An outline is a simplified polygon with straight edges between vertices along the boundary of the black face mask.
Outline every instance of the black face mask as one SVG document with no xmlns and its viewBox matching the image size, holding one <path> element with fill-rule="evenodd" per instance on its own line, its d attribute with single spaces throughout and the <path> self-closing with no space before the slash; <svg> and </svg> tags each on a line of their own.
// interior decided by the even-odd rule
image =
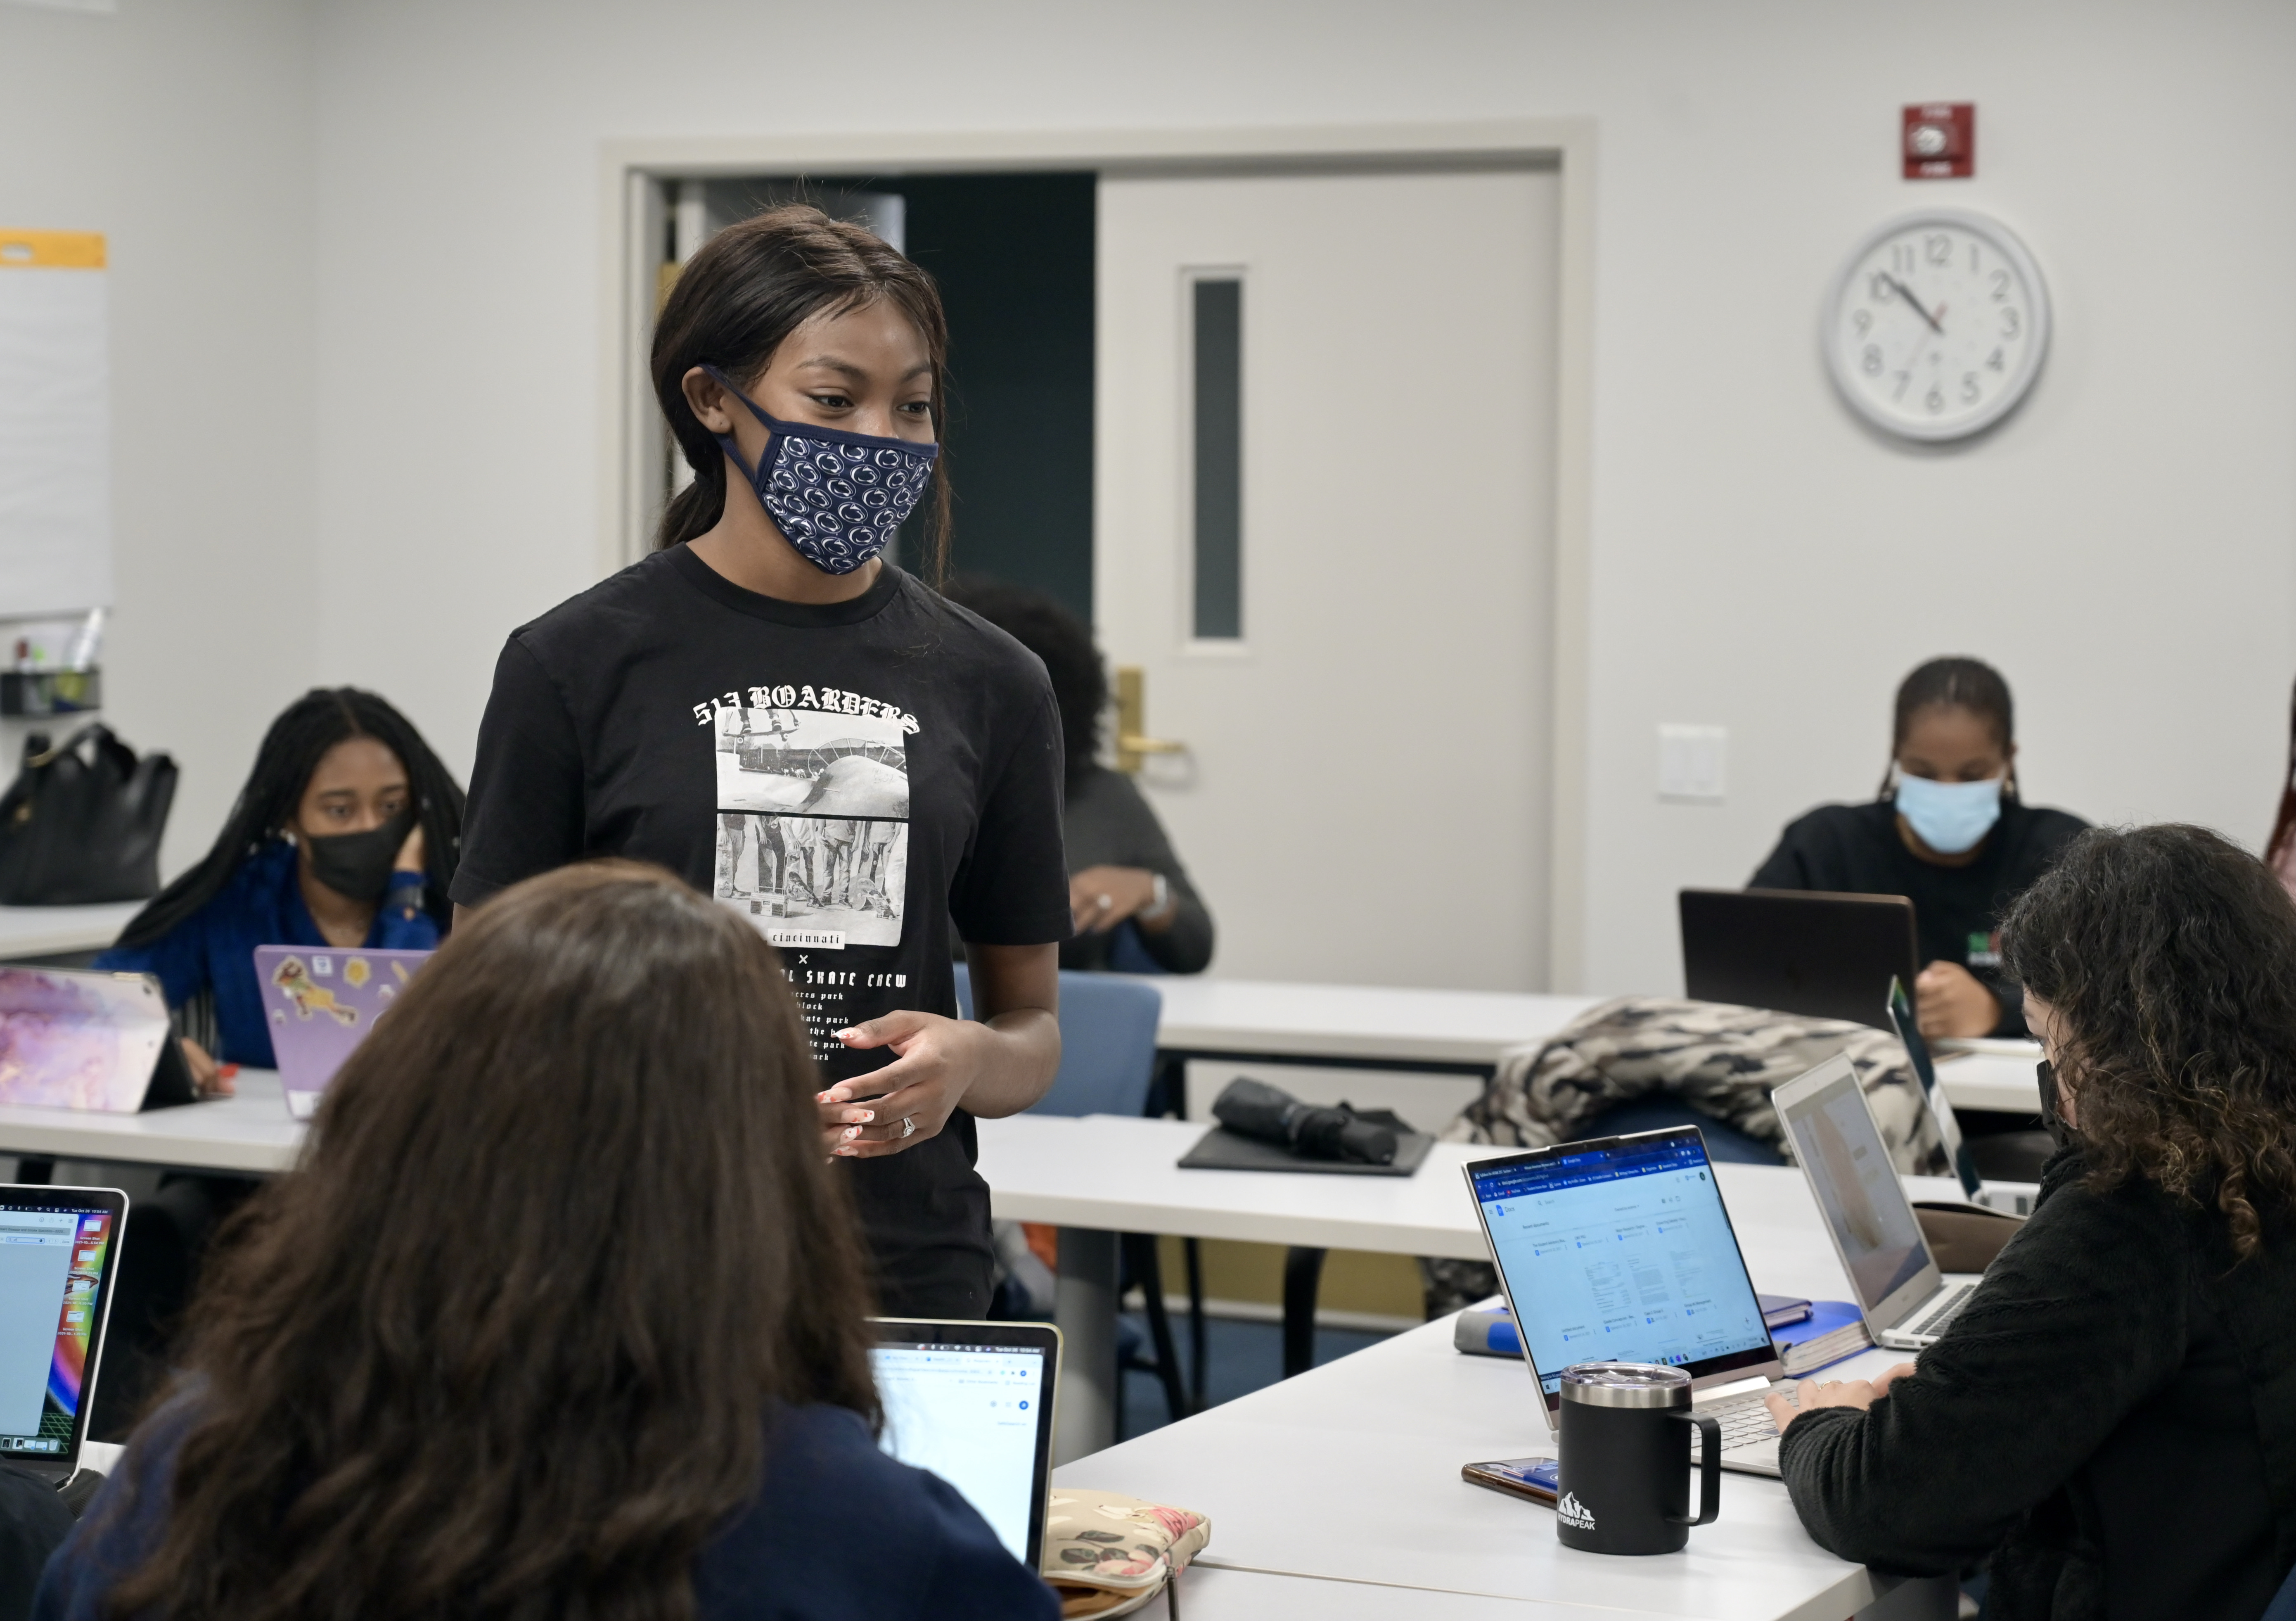
<svg viewBox="0 0 2296 1621">
<path fill-rule="evenodd" d="M 2054 1145 L 2062 1148 L 2072 1141 L 2073 1131 L 2064 1121 L 2058 1109 L 2058 1090 L 2052 1066 L 2045 1060 L 2037 1066 L 2041 1118 Z"/>
<path fill-rule="evenodd" d="M 411 808 L 381 827 L 364 832 L 318 836 L 306 835 L 303 841 L 308 849 L 312 874 L 321 884 L 348 899 L 369 904 L 379 904 L 388 892 L 396 857 L 408 837 L 415 819 Z"/>
</svg>

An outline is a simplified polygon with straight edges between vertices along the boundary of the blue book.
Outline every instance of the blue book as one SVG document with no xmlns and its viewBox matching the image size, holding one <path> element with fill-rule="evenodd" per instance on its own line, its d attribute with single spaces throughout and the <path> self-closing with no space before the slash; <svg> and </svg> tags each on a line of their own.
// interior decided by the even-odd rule
<svg viewBox="0 0 2296 1621">
<path fill-rule="evenodd" d="M 1772 1329 L 1771 1337 L 1777 1347 L 1787 1375 L 1797 1378 L 1866 1349 L 1873 1344 L 1860 1309 L 1852 1302 L 1817 1300 L 1811 1303 L 1811 1314 L 1804 1321 Z"/>
</svg>

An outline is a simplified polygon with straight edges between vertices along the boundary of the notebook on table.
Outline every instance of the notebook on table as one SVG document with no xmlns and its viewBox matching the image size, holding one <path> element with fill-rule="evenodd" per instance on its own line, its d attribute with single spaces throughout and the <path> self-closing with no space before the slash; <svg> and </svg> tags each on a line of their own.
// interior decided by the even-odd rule
<svg viewBox="0 0 2296 1621">
<path fill-rule="evenodd" d="M 287 1108 L 295 1119 L 310 1118 L 329 1081 L 432 954 L 428 950 L 266 945 L 254 948 L 254 963 Z"/>
<path fill-rule="evenodd" d="M 1685 1127 L 1569 1143 L 1470 1163 L 1463 1168 L 1552 1433 L 1558 1431 L 1561 1374 L 1570 1365 L 1590 1361 L 1621 1361 L 1680 1366 L 1692 1377 L 1693 1411 L 1722 1427 L 1722 1467 L 1775 1477 L 1779 1436 L 1762 1398 L 1789 1385 L 1697 1128 Z"/>
<path fill-rule="evenodd" d="M 938 1475 L 972 1504 L 1013 1556 L 1032 1570 L 1040 1569 L 1050 1479 L 1061 1335 L 1051 1324 L 1020 1321 L 947 1321 L 878 1318 L 871 1362 L 886 1420 L 880 1444 L 893 1458 Z"/>
<path fill-rule="evenodd" d="M 0 1184 L 0 1461 L 30 1471 L 61 1488 L 78 1469 L 99 1370 L 127 1205 L 125 1193 L 112 1189 Z"/>
</svg>

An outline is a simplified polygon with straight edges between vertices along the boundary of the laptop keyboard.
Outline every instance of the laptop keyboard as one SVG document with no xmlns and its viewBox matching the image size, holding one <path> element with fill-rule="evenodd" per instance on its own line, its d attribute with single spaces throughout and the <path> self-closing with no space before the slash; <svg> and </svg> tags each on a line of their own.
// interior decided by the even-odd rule
<svg viewBox="0 0 2296 1621">
<path fill-rule="evenodd" d="M 1720 1428 L 1722 1449 L 1726 1452 L 1777 1436 L 1778 1431 L 1763 1399 L 1767 1393 L 1755 1393 L 1717 1403 L 1699 1405 L 1693 1409 L 1696 1416 L 1716 1419 Z"/>
<path fill-rule="evenodd" d="M 1958 1316 L 1974 1292 L 1975 1285 L 1964 1285 L 1959 1287 L 1917 1321 L 1906 1326 L 1902 1331 L 1909 1336 L 1932 1337 L 1941 1336 Z"/>
</svg>

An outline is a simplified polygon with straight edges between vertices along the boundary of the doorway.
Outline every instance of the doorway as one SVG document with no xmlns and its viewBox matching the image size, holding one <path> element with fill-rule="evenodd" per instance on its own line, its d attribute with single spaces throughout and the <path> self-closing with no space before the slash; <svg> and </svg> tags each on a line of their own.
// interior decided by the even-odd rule
<svg viewBox="0 0 2296 1621">
<path fill-rule="evenodd" d="M 1037 586 L 1074 607 L 1086 598 L 1110 659 L 1146 674 L 1145 726 L 1188 752 L 1144 761 L 1141 780 L 1221 917 L 1218 975 L 1517 990 L 1569 989 L 1577 983 L 1581 937 L 1593 130 L 1581 119 L 1447 127 L 623 144 L 604 154 L 619 269 L 606 336 L 623 387 L 610 407 L 619 457 L 607 513 L 608 555 L 635 556 L 666 491 L 644 358 L 675 178 L 811 176 L 813 185 L 901 194 L 907 247 L 951 289 L 957 565 Z M 1419 527 L 1377 520 L 1407 488 L 1408 455 L 1370 463 L 1341 452 L 1439 430 L 1414 407 L 1372 409 L 1357 349 L 1365 317 L 1417 305 L 1450 335 L 1480 325 L 1521 351 L 1475 357 L 1515 399 L 1450 445 L 1479 458 L 1481 509 L 1443 497 Z M 1065 266 L 1067 315 L 1037 329 L 1073 328 L 1080 267 L 1089 265 L 1095 341 L 1058 375 L 988 362 L 970 379 L 956 305 L 970 252 L 991 296 L 1041 266 Z M 1023 207 L 1092 223 L 1092 251 L 997 257 L 996 192 Z M 1199 430 L 1233 394 L 1234 464 L 1226 497 Z M 1501 257 L 1463 304 L 1442 276 L 1496 249 Z M 1181 240 L 1223 209 L 1227 241 Z M 1038 415 L 1034 400 L 1074 399 L 1078 377 L 1091 378 L 1087 399 Z M 1223 351 L 1235 362 L 1231 382 L 1200 391 Z M 933 207 L 948 209 L 938 244 L 917 227 Z M 1293 431 L 1302 410 L 1335 424 L 1321 437 Z M 1422 266 L 1416 290 L 1383 275 Z M 1076 550 L 1078 503 L 1094 514 Z"/>
<path fill-rule="evenodd" d="M 865 226 L 931 273 L 939 284 L 949 325 L 948 416 L 940 434 L 955 494 L 952 568 L 1044 591 L 1089 621 L 1093 605 L 1094 337 L 1095 177 L 1084 171 L 812 177 L 773 175 L 662 177 L 660 289 L 663 296 L 675 272 L 718 230 L 773 207 L 800 201 Z M 664 495 L 691 477 L 676 446 L 662 438 Z"/>
</svg>

